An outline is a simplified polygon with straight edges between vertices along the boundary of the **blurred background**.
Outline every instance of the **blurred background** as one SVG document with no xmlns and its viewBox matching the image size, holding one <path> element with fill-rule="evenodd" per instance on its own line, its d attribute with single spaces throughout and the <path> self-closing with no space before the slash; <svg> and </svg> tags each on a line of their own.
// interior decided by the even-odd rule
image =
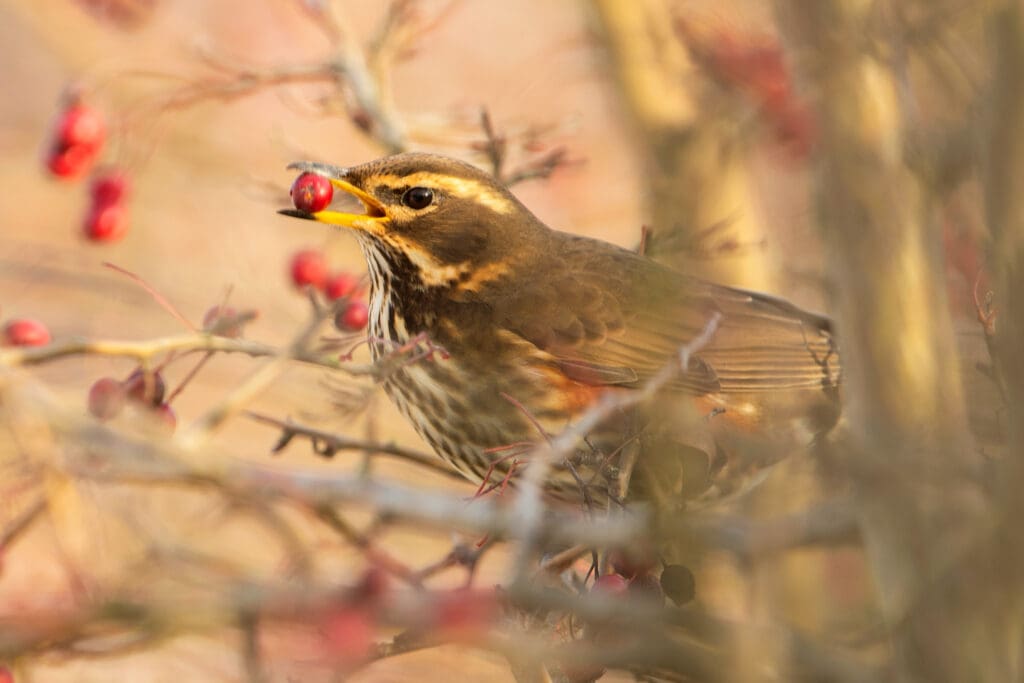
<svg viewBox="0 0 1024 683">
<path fill-rule="evenodd" d="M 0 58 L 6 95 L 0 99 L 0 319 L 33 318 L 43 322 L 54 339 L 148 340 L 189 331 L 133 279 L 102 265 L 108 262 L 141 278 L 195 326 L 218 303 L 256 312 L 245 338 L 284 347 L 309 323 L 311 305 L 289 278 L 293 254 L 321 250 L 332 272 L 364 273 L 364 262 L 351 236 L 275 214 L 290 203 L 288 162 L 305 159 L 352 166 L 400 148 L 444 152 L 488 168 L 495 138 L 505 146 L 505 170 L 541 170 L 514 193 L 549 226 L 634 248 L 646 226 L 650 255 L 703 278 L 773 293 L 837 318 L 849 387 L 849 437 L 781 464 L 753 495 L 720 512 L 726 532 L 767 530 L 743 543 L 709 543 L 695 565 L 700 613 L 761 629 L 731 636 L 720 680 L 931 680 L 955 641 L 965 652 L 940 675 L 995 681 L 1019 671 L 1019 646 L 994 644 L 993 629 L 1019 641 L 1018 623 L 966 587 L 997 584 L 1016 605 L 1016 554 L 984 556 L 991 573 L 958 574 L 958 549 L 1002 547 L 1010 506 L 982 483 L 1018 481 L 1003 452 L 1014 404 L 1014 363 L 999 363 L 992 310 L 1015 311 L 991 281 L 1017 271 L 986 264 L 991 217 L 1007 217 L 1004 235 L 1014 235 L 1014 159 L 998 121 L 1015 121 L 1015 37 L 984 41 L 993 23 L 1016 27 L 1014 3 L 982 2 L 754 2 L 743 0 L 544 2 L 259 0 L 245 3 L 190 0 L 0 0 Z M 45 432 L 2 451 L 15 464 L 29 452 L 49 466 L 0 469 L 0 520 L 9 531 L 0 545 L 0 663 L 15 681 L 326 680 L 489 680 L 536 680 L 510 666 L 501 649 L 464 638 L 354 668 L 336 661 L 340 642 L 395 634 L 385 626 L 281 618 L 257 636 L 264 669 L 254 671 L 246 632 L 203 597 L 288 574 L 292 541 L 316 558 L 309 571 L 322 582 L 346 585 L 364 575 L 368 559 L 307 510 L 285 509 L 271 522 L 199 489 L 98 484 L 61 471 L 59 439 Z M 344 434 L 427 450 L 381 394 L 320 368 L 294 364 L 247 405 L 256 412 Z M 102 113 L 108 130 L 94 172 L 114 169 L 130 178 L 127 231 L 117 240 L 88 239 L 90 182 L 58 177 L 47 168 L 56 131 L 75 102 Z M 37 418 L 10 397 L 44 387 L 48 401 L 84 418 L 89 388 L 98 377 L 131 374 L 134 362 L 102 353 L 58 359 L 1 375 L 10 435 Z M 356 452 L 323 459 L 298 440 L 272 457 L 281 428 L 237 416 L 218 429 L 211 445 L 227 458 L 285 470 L 355 473 L 364 463 Z M 110 595 L 160 596 L 210 608 L 136 643 L 116 629 L 84 643 L 71 636 Z M 201 417 L 256 370 L 254 358 L 222 354 L 212 358 L 172 403 L 179 430 Z M 383 530 L 374 544 L 415 567 L 446 557 L 453 535 L 406 526 Z M 391 459 L 373 469 L 381 478 L 457 497 L 471 497 L 474 487 Z M 790 628 L 845 654 L 835 666 L 800 668 Z M 933 583 L 963 587 L 963 594 L 918 621 L 911 605 L 931 602 L 909 586 Z M 484 554 L 475 585 L 502 583 L 509 565 L 503 545 Z M 338 61 L 374 81 L 374 98 L 331 69 Z M 193 364 L 175 361 L 162 371 L 170 387 L 186 378 Z M 358 528 L 375 529 L 374 511 L 360 508 L 345 512 Z M 464 576 L 440 572 L 430 587 L 460 586 Z M 595 680 L 594 675 L 562 673 L 553 680 Z M 610 671 L 602 680 L 634 680 L 633 674 Z M 991 87 L 1000 76 L 1013 93 Z"/>
</svg>

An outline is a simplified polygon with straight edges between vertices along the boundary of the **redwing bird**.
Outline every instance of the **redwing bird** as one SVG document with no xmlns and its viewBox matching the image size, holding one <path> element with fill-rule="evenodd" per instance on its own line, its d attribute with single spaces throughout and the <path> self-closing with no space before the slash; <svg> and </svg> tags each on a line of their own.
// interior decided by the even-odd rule
<svg viewBox="0 0 1024 683">
<path fill-rule="evenodd" d="M 500 481 L 512 470 L 529 465 L 529 447 L 570 426 L 604 393 L 639 390 L 704 333 L 708 338 L 689 355 L 689 363 L 651 401 L 620 411 L 580 441 L 575 451 L 552 469 L 548 487 L 561 498 L 591 501 L 603 498 L 627 457 L 637 468 L 633 490 L 688 499 L 731 492 L 793 446 L 827 430 L 836 421 L 839 367 L 829 321 L 777 298 L 694 279 L 627 249 L 548 228 L 492 176 L 466 163 L 436 155 L 406 152 L 349 168 L 313 163 L 292 164 L 291 168 L 327 176 L 334 187 L 360 199 L 366 213 L 281 211 L 286 214 L 352 229 L 367 260 L 370 276 L 369 335 L 375 359 L 412 340 L 425 339 L 447 350 L 448 357 L 404 365 L 383 381 L 386 392 L 437 454 L 474 482 Z"/>
</svg>

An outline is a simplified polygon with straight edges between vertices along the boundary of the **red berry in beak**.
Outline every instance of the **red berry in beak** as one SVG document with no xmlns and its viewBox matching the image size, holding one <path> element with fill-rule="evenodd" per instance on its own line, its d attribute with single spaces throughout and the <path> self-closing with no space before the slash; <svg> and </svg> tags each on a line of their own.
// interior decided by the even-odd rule
<svg viewBox="0 0 1024 683">
<path fill-rule="evenodd" d="M 329 205 L 333 197 L 333 188 L 328 178 L 314 173 L 307 172 L 300 175 L 294 182 L 291 188 L 290 193 L 294 206 L 299 210 L 309 213 L 315 213 L 323 210 Z"/>
</svg>

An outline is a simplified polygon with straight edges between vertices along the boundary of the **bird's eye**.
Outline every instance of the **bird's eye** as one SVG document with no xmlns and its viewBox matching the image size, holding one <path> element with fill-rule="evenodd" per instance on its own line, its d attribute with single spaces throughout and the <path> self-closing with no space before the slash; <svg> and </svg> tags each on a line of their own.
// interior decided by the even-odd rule
<svg viewBox="0 0 1024 683">
<path fill-rule="evenodd" d="M 405 192 L 402 198 L 403 204 L 411 209 L 418 210 L 425 208 L 433 202 L 434 194 L 431 189 L 424 187 L 413 187 Z"/>
</svg>

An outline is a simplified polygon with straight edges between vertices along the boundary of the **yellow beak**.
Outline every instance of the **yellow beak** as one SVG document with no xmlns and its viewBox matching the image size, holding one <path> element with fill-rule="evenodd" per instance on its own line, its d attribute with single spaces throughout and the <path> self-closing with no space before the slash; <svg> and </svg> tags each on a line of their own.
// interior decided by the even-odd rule
<svg viewBox="0 0 1024 683">
<path fill-rule="evenodd" d="M 364 205 L 365 213 L 357 214 L 326 210 L 314 213 L 309 213 L 294 209 L 281 210 L 279 213 L 293 217 L 301 218 L 358 230 L 370 233 L 380 233 L 389 220 L 384 205 L 373 196 L 349 182 L 338 177 L 344 173 L 344 169 L 328 165 L 311 162 L 299 162 L 288 165 L 288 169 L 317 173 L 328 178 L 333 187 L 357 198 Z"/>
</svg>

